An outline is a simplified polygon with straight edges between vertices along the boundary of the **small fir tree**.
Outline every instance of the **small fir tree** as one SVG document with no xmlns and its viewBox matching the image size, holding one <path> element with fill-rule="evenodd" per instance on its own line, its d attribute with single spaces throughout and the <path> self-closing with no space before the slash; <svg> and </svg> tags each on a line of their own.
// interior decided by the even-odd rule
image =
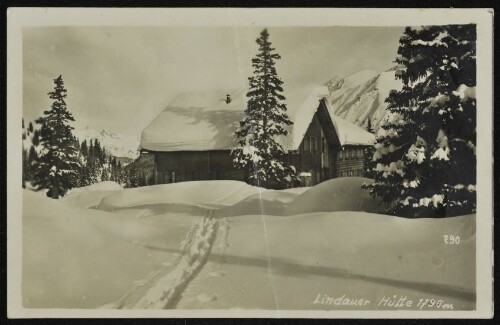
<svg viewBox="0 0 500 325">
<path fill-rule="evenodd" d="M 82 165 L 80 171 L 79 186 L 81 187 L 86 186 L 92 184 L 91 180 L 90 173 L 88 166 L 84 165 Z"/>
<path fill-rule="evenodd" d="M 40 131 L 38 130 L 34 130 L 32 139 L 32 143 L 34 146 L 38 146 L 40 142 Z"/>
<path fill-rule="evenodd" d="M 78 172 L 80 168 L 80 164 L 78 156 L 78 145 L 72 133 L 73 128 L 68 124 L 75 119 L 68 110 L 65 100 L 67 96 L 67 91 L 64 86 L 62 75 L 54 80 L 55 87 L 53 91 L 47 94 L 53 101 L 50 109 L 45 111 L 43 116 L 35 121 L 41 125 L 40 132 L 40 144 L 43 149 L 36 165 L 33 183 L 37 190 L 47 189 L 47 196 L 54 198 L 58 198 L 62 196 L 70 189 L 78 184 Z"/>
<path fill-rule="evenodd" d="M 278 76 L 275 65 L 280 56 L 271 45 L 268 32 L 265 28 L 256 41 L 259 46 L 258 53 L 252 60 L 252 65 L 254 69 L 253 75 L 249 79 L 249 90 L 247 94 L 248 99 L 244 119 L 240 122 L 240 126 L 236 133 L 238 140 L 238 147 L 231 151 L 234 167 L 246 170 L 249 183 L 258 186 L 269 186 L 274 187 L 293 182 L 296 178 L 294 168 L 286 163 L 286 153 L 281 144 L 277 141 L 278 137 L 287 135 L 286 127 L 292 124 L 286 112 L 287 110 L 284 100 L 282 84 L 284 83 Z"/>
<path fill-rule="evenodd" d="M 108 173 L 107 169 L 106 168 L 102 168 L 101 178 L 100 176 L 101 181 L 107 181 L 109 180 Z"/>
<path fill-rule="evenodd" d="M 369 178 L 374 178 L 375 175 L 374 170 L 374 164 L 372 160 L 373 155 L 375 150 L 374 146 L 368 146 L 363 150 L 364 164 L 364 177 Z M 366 131 L 375 134 L 375 130 L 373 128 L 372 124 L 371 119 L 368 119 L 366 129 Z"/>
<path fill-rule="evenodd" d="M 403 67 L 396 75 L 403 81 L 404 86 L 401 91 L 391 93 L 387 99 L 390 115 L 378 135 L 375 152 L 373 158 L 375 165 L 375 183 L 368 186 L 373 194 L 391 205 L 388 212 L 409 217 L 439 217 L 475 213 L 476 203 L 476 101 L 475 97 L 476 75 L 476 34 L 475 25 L 447 25 L 422 27 L 417 29 L 407 28 L 400 42 L 396 62 Z"/>
<path fill-rule="evenodd" d="M 38 156 L 37 151 L 36 151 L 34 146 L 31 146 L 28 153 L 27 160 L 27 181 L 32 181 L 35 173 L 37 164 Z"/>
<path fill-rule="evenodd" d="M 85 157 L 85 160 L 88 156 L 88 149 L 87 140 L 85 139 L 81 144 L 80 148 L 80 152 L 83 157 Z"/>
</svg>

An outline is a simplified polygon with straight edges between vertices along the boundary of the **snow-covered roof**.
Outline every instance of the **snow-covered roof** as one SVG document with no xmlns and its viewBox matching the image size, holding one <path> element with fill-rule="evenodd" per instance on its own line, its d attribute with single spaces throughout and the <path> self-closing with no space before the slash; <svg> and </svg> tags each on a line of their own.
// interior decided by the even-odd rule
<svg viewBox="0 0 500 325">
<path fill-rule="evenodd" d="M 246 105 L 246 91 L 235 89 L 220 89 L 216 90 L 181 92 L 143 131 L 141 137 L 141 148 L 153 151 L 191 151 L 224 150 L 235 148 L 237 141 L 235 134 L 239 124 L 243 118 Z M 288 110 L 287 113 L 294 124 L 289 127 L 289 135 L 278 139 L 287 150 L 297 150 L 300 145 L 318 107 L 321 99 L 326 99 L 329 95 L 328 88 L 324 86 L 311 85 L 290 89 L 284 93 Z M 340 141 L 341 145 L 358 144 L 373 144 L 374 136 L 361 128 L 342 119 L 332 115 L 332 119 Z M 227 94 L 231 99 L 230 103 L 226 103 Z M 326 100 L 330 114 L 333 111 Z"/>
<path fill-rule="evenodd" d="M 349 145 L 370 145 L 375 143 L 375 136 L 361 128 L 339 117 L 334 116 L 332 119 L 339 138 L 340 143 L 342 146 Z"/>
<path fill-rule="evenodd" d="M 234 134 L 238 126 L 238 122 L 243 119 L 246 102 L 245 92 L 241 90 L 225 90 L 193 91 L 180 93 L 141 133 L 141 148 L 156 151 L 196 151 L 230 149 L 237 143 Z M 225 101 L 227 93 L 231 98 L 231 102 L 227 105 Z"/>
</svg>

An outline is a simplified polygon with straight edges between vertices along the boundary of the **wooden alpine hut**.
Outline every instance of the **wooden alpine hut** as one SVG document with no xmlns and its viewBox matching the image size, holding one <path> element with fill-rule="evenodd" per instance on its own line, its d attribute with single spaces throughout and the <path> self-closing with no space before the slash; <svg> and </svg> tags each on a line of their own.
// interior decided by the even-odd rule
<svg viewBox="0 0 500 325">
<path fill-rule="evenodd" d="M 243 117 L 246 104 L 246 92 L 242 90 L 223 90 L 192 91 L 180 93 L 141 133 L 141 154 L 154 154 L 156 183 L 167 183 L 200 180 L 245 180 L 244 172 L 233 167 L 229 152 L 237 145 L 235 131 Z M 302 181 L 302 186 L 310 186 L 332 178 L 340 177 L 363 176 L 363 148 L 374 144 L 374 135 L 347 121 L 331 114 L 332 110 L 328 100 L 328 90 L 326 86 L 313 86 L 294 89 L 286 94 L 287 113 L 294 124 L 289 127 L 289 135 L 278 139 L 287 151 L 289 161 L 296 169 Z"/>
</svg>

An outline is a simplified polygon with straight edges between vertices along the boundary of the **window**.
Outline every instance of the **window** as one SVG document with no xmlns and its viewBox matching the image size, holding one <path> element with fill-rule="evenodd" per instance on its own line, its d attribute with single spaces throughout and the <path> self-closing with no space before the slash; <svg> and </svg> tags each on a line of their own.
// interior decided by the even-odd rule
<svg viewBox="0 0 500 325">
<path fill-rule="evenodd" d="M 326 151 L 326 138 L 324 137 L 322 137 L 321 145 L 322 147 L 321 149 L 324 154 Z"/>
<path fill-rule="evenodd" d="M 316 139 L 315 137 L 311 137 L 311 152 L 316 152 Z"/>
<path fill-rule="evenodd" d="M 309 152 L 310 148 L 309 137 L 304 137 L 304 152 Z"/>
</svg>

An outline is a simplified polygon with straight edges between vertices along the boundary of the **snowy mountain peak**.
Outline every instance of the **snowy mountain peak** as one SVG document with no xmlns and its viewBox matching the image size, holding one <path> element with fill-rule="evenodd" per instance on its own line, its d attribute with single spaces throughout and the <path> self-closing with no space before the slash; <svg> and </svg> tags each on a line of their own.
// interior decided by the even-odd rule
<svg viewBox="0 0 500 325">
<path fill-rule="evenodd" d="M 121 138 L 120 137 L 117 133 L 110 131 L 106 130 L 102 130 L 98 133 L 102 136 L 105 137 L 109 137 L 115 139 Z"/>
<path fill-rule="evenodd" d="M 336 76 L 325 83 L 330 93 L 330 102 L 334 115 L 341 117 L 358 126 L 365 127 L 369 119 L 376 131 L 381 123 L 386 117 L 387 113 L 385 100 L 388 96 L 391 90 L 400 90 L 402 87 L 402 81 L 395 79 L 396 68 L 380 73 L 372 70 L 364 70 L 346 77 L 340 76 Z"/>
<path fill-rule="evenodd" d="M 352 88 L 363 85 L 364 84 L 378 75 L 379 75 L 379 73 L 373 70 L 364 70 L 357 73 L 353 74 L 349 76 L 344 79 L 344 86 Z"/>
<path fill-rule="evenodd" d="M 118 134 L 112 131 L 104 129 L 99 131 L 94 129 L 89 126 L 86 126 L 82 128 L 75 127 L 74 132 L 75 135 L 80 141 L 97 139 L 109 154 L 115 157 L 124 157 L 132 159 L 136 159 L 139 155 L 137 149 L 139 145 L 139 140 L 137 137 Z"/>
</svg>

